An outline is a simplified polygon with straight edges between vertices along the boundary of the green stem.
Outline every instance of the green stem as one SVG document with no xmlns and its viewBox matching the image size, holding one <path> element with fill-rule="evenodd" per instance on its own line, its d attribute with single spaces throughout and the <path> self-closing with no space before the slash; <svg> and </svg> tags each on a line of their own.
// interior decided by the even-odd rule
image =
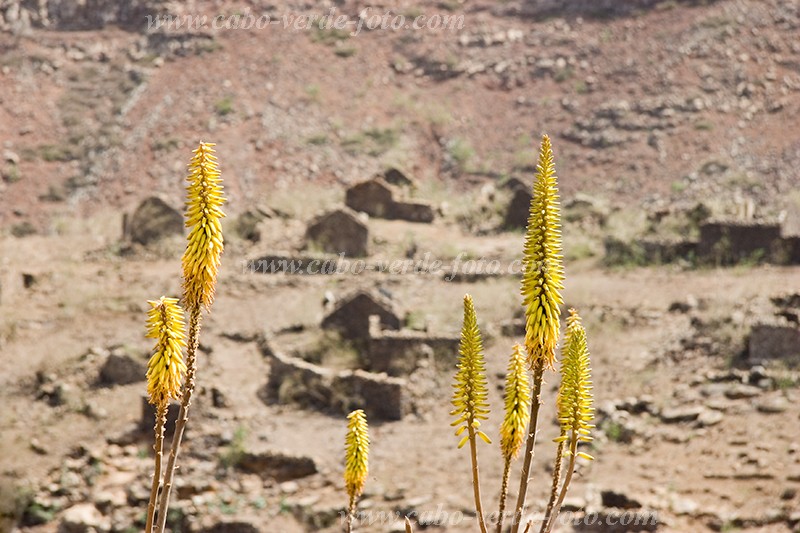
<svg viewBox="0 0 800 533">
<path fill-rule="evenodd" d="M 530 468 L 534 453 L 534 447 L 538 423 L 539 410 L 541 403 L 541 392 L 544 370 L 543 359 L 537 358 L 533 365 L 533 387 L 532 391 L 530 415 L 526 448 L 521 473 L 520 485 L 515 510 L 514 516 L 512 520 L 512 533 L 518 533 L 520 528 L 522 516 L 526 501 L 526 496 L 530 475 Z"/>
<path fill-rule="evenodd" d="M 176 423 L 170 450 L 170 454 L 165 472 L 163 489 L 159 501 L 158 524 L 155 533 L 164 533 L 168 512 L 169 502 L 177 460 L 179 453 L 182 439 L 188 419 L 189 409 L 195 386 L 196 362 L 196 355 L 199 344 L 199 334 L 201 326 L 201 310 L 199 306 L 190 309 L 190 318 L 186 364 L 187 368 L 186 377 L 183 389 L 180 409 Z"/>
</svg>

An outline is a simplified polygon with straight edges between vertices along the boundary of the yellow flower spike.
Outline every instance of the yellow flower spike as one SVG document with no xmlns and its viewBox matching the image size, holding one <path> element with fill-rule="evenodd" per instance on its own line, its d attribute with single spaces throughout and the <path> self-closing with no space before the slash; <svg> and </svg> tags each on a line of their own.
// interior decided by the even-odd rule
<svg viewBox="0 0 800 533">
<path fill-rule="evenodd" d="M 348 429 L 345 442 L 346 446 L 346 459 L 344 477 L 347 492 L 352 502 L 362 494 L 368 475 L 368 465 L 369 443 L 368 424 L 364 411 L 359 409 L 352 412 L 348 415 Z"/>
<path fill-rule="evenodd" d="M 567 321 L 567 330 L 565 342 L 566 347 L 562 362 L 561 371 L 562 375 L 558 398 L 558 417 L 562 430 L 562 435 L 568 435 L 573 454 L 578 442 L 586 442 L 592 440 L 589 435 L 594 411 L 592 405 L 593 401 L 590 363 L 585 330 L 582 325 L 580 317 L 575 309 L 570 309 L 570 315 Z M 579 452 L 580 456 L 591 459 L 589 455 Z"/>
<path fill-rule="evenodd" d="M 521 289 L 526 319 L 526 343 L 530 364 L 541 358 L 545 368 L 553 368 L 556 348 L 560 332 L 560 305 L 564 304 L 562 296 L 564 273 L 562 261 L 562 249 L 560 225 L 560 209 L 557 180 L 552 149 L 549 137 L 545 134 L 542 139 L 532 196 L 523 253 L 523 273 Z"/>
<path fill-rule="evenodd" d="M 505 417 L 500 429 L 502 454 L 507 461 L 516 458 L 527 434 L 527 427 L 530 416 L 531 388 L 527 363 L 527 355 L 522 345 L 515 345 L 509 363 L 506 377 L 505 394 Z"/>
<path fill-rule="evenodd" d="M 213 302 L 220 259 L 224 246 L 224 240 L 220 220 L 226 215 L 220 210 L 225 201 L 217 159 L 214 155 L 213 144 L 200 142 L 189 165 L 186 210 L 186 226 L 190 228 L 187 245 L 182 261 L 184 282 L 183 286 L 185 304 L 188 309 L 203 307 L 209 308 Z"/>
<path fill-rule="evenodd" d="M 183 311 L 175 298 L 167 298 L 162 296 L 159 300 L 147 302 L 151 305 L 148 315 L 146 336 L 157 340 L 153 354 L 149 360 L 147 373 L 149 402 L 155 405 L 165 405 L 170 398 L 178 400 L 181 395 L 181 383 L 183 375 L 186 371 L 186 367 L 183 361 L 182 350 L 185 345 L 184 336 L 184 322 Z"/>
<path fill-rule="evenodd" d="M 483 357 L 483 346 L 473 302 L 471 296 L 465 294 L 464 301 L 464 315 L 459 352 L 458 370 L 455 378 L 454 393 L 452 403 L 455 408 L 450 414 L 459 417 L 450 425 L 459 426 L 455 433 L 458 437 L 471 427 L 478 436 L 487 443 L 491 443 L 489 437 L 479 429 L 481 420 L 486 420 L 489 412 L 487 398 L 487 381 L 485 375 L 485 363 Z M 457 445 L 460 449 L 469 440 L 470 432 L 466 433 Z"/>
</svg>

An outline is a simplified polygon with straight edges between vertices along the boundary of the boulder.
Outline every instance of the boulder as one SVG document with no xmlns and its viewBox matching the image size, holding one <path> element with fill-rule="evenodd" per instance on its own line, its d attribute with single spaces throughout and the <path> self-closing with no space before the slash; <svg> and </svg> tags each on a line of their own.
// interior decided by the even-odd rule
<svg viewBox="0 0 800 533">
<path fill-rule="evenodd" d="M 141 202 L 131 216 L 125 218 L 123 224 L 123 237 L 135 243 L 146 245 L 150 244 L 170 235 L 182 235 L 184 230 L 184 219 L 182 213 L 169 205 L 163 200 L 157 197 L 149 197 Z"/>
</svg>

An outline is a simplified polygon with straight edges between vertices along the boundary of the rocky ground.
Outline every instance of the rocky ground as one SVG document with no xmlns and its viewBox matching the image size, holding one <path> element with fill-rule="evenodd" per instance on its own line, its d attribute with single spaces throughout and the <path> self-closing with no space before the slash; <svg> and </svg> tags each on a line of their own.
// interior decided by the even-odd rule
<svg viewBox="0 0 800 533">
<path fill-rule="evenodd" d="M 485 340 L 493 411 L 487 426 L 493 435 L 500 420 L 502 376 L 512 344 L 520 338 L 518 277 L 505 271 L 522 252 L 522 232 L 512 226 L 520 179 L 529 186 L 540 133 L 552 136 L 565 207 L 566 304 L 580 308 L 589 331 L 598 411 L 594 463 L 582 464 L 567 506 L 578 513 L 658 515 L 657 531 L 797 531 L 800 526 L 800 400 L 797 239 L 800 233 L 799 142 L 793 123 L 800 111 L 800 3 L 791 1 L 563 2 L 418 2 L 370 7 L 406 15 L 464 15 L 461 31 L 366 31 L 356 36 L 330 30 L 144 30 L 145 14 L 327 13 L 330 8 L 286 3 L 135 2 L 128 4 L 46 2 L 36 12 L 20 2 L 0 2 L 0 195 L 0 415 L 0 531 L 131 531 L 142 528 L 151 468 L 149 415 L 142 410 L 143 370 L 151 343 L 143 338 L 146 300 L 179 292 L 180 218 L 184 166 L 197 140 L 216 141 L 228 197 L 225 256 L 215 303 L 201 338 L 200 389 L 189 426 L 171 522 L 175 531 L 338 531 L 344 505 L 341 458 L 347 408 L 366 406 L 372 422 L 371 474 L 361 508 L 374 513 L 417 513 L 418 530 L 475 531 L 474 521 L 436 522 L 472 508 L 468 460 L 449 429 L 449 392 L 463 293 L 473 293 Z M 327 259 L 342 244 L 366 254 L 363 274 L 298 275 L 258 273 L 258 258 Z M 534 512 L 542 509 L 557 426 L 552 411 L 557 381 L 550 375 L 531 493 Z M 501 472 L 495 447 L 480 450 L 485 499 L 493 509 Z M 365 215 L 350 187 L 379 174 L 366 205 L 377 205 L 393 194 L 385 212 Z M 485 258 L 499 265 L 497 273 L 451 272 L 454 262 Z M 397 273 L 382 266 L 397 260 L 424 262 L 422 272 Z M 364 5 L 345 1 L 334 6 L 355 21 Z M 333 316 L 340 309 L 358 325 L 344 330 Z M 710 223 L 727 223 L 723 237 L 710 240 Z M 363 525 L 362 531 L 393 531 L 401 524 Z M 376 308 L 383 325 L 367 323 Z"/>
</svg>

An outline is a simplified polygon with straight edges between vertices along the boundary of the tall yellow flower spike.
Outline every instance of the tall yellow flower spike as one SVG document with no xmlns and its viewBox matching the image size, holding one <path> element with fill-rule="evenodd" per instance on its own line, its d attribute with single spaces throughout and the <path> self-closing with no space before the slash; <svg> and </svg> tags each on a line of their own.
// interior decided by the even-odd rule
<svg viewBox="0 0 800 533">
<path fill-rule="evenodd" d="M 352 502 L 362 494 L 368 474 L 369 437 L 367 420 L 364 411 L 359 409 L 352 412 L 348 416 L 348 429 L 345 442 L 346 446 L 346 459 L 344 477 L 347 492 Z"/>
<path fill-rule="evenodd" d="M 527 434 L 527 427 L 530 416 L 531 388 L 527 363 L 527 355 L 522 345 L 515 345 L 509 363 L 506 377 L 505 394 L 505 417 L 500 429 L 502 454 L 507 461 L 516 458 Z"/>
<path fill-rule="evenodd" d="M 186 307 L 190 309 L 202 306 L 209 308 L 213 301 L 220 259 L 224 246 L 224 242 L 220 220 L 225 216 L 221 209 L 225 200 L 221 183 L 221 178 L 213 148 L 214 144 L 201 142 L 196 150 L 189 166 L 186 209 L 186 226 L 191 228 L 188 238 L 188 243 L 182 260 L 184 283 L 184 297 Z"/>
<path fill-rule="evenodd" d="M 456 375 L 452 403 L 455 408 L 450 414 L 459 418 L 451 426 L 461 426 L 455 431 L 456 436 L 460 436 L 471 427 L 485 442 L 491 443 L 489 437 L 479 429 L 481 420 L 486 420 L 489 412 L 487 399 L 488 393 L 481 335 L 478 326 L 473 301 L 470 295 L 464 295 L 464 315 L 459 352 L 458 370 Z M 462 448 L 469 438 L 469 432 L 458 442 L 458 448 Z"/>
<path fill-rule="evenodd" d="M 186 367 L 183 361 L 182 350 L 185 345 L 184 336 L 184 324 L 183 311 L 175 298 L 167 298 L 162 296 L 159 300 L 147 302 L 151 305 L 148 315 L 147 326 L 148 330 L 146 336 L 157 340 L 154 352 L 149 361 L 147 372 L 149 403 L 156 405 L 165 405 L 170 398 L 178 400 L 181 395 L 181 384 L 182 376 L 186 371 Z"/>
<path fill-rule="evenodd" d="M 567 452 L 568 455 L 575 452 L 578 443 L 592 440 L 589 435 L 594 411 L 592 405 L 593 401 L 590 362 L 585 330 L 576 309 L 570 309 L 570 315 L 567 320 L 566 347 L 566 352 L 563 356 L 561 371 L 562 375 L 557 404 L 558 408 L 558 418 L 562 431 L 562 436 L 555 441 L 569 441 L 571 450 Z M 593 458 L 587 454 L 581 452 L 576 455 L 589 459 Z"/>
<path fill-rule="evenodd" d="M 560 305 L 564 303 L 560 292 L 563 288 L 564 272 L 562 262 L 562 245 L 561 241 L 559 196 L 552 149 L 549 136 L 543 135 L 531 201 L 523 255 L 523 275 L 521 289 L 526 319 L 526 336 L 525 343 L 531 364 L 541 359 L 545 368 L 553 368 L 556 348 L 560 332 Z"/>
</svg>

